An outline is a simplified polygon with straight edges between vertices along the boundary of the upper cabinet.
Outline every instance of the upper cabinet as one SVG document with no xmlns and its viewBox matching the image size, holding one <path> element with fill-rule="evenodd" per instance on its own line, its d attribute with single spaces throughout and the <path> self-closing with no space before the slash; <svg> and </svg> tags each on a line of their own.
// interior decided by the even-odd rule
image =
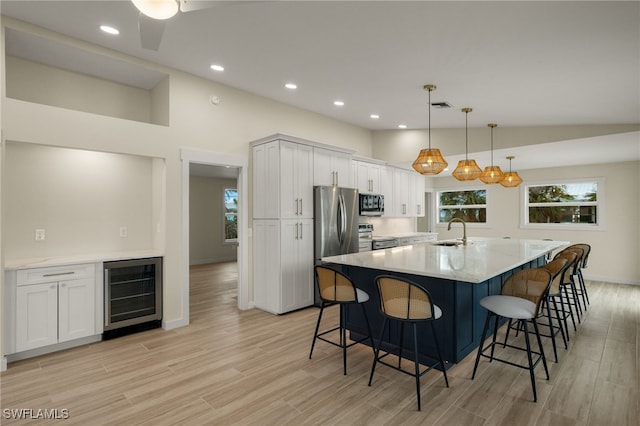
<svg viewBox="0 0 640 426">
<path fill-rule="evenodd" d="M 313 148 L 307 145 L 281 140 L 277 140 L 253 147 L 253 198 L 254 218 L 313 218 Z M 279 189 L 274 191 L 274 187 Z"/>
<path fill-rule="evenodd" d="M 353 160 L 353 166 L 354 182 L 356 183 L 356 187 L 360 193 L 374 193 L 378 194 L 381 193 L 381 170 L 383 166 L 379 164 L 356 160 Z"/>
<path fill-rule="evenodd" d="M 351 154 L 340 152 L 322 148 L 313 147 L 314 162 L 313 185 L 318 186 L 330 186 L 353 187 L 353 183 L 351 177 Z"/>
</svg>

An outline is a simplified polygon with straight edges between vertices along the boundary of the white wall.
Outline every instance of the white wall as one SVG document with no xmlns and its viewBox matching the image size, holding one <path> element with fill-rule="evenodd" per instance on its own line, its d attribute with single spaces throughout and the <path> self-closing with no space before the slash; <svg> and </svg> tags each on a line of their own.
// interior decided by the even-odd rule
<svg viewBox="0 0 640 426">
<path fill-rule="evenodd" d="M 6 145 L 6 160 L 4 170 L 6 181 L 2 192 L 6 204 L 4 241 L 7 259 L 21 259 L 84 254 L 88 252 L 103 253 L 153 248 L 152 221 L 152 158 L 145 157 L 88 151 L 14 142 L 9 141 Z M 35 241 L 34 234 L 35 229 L 44 229 L 46 234 L 45 241 Z M 127 227 L 127 237 L 120 237 L 120 227 Z"/>
<path fill-rule="evenodd" d="M 487 188 L 487 226 L 467 225 L 467 236 L 504 237 L 538 239 L 548 238 L 576 243 L 586 243 L 592 246 L 588 267 L 584 272 L 587 278 L 618 283 L 640 284 L 640 214 L 640 161 L 607 164 L 599 164 L 571 167 L 528 170 L 517 171 L 525 182 L 543 181 L 553 179 L 594 178 L 605 177 L 605 229 L 600 231 L 539 229 L 524 229 L 519 226 L 522 210 L 522 186 L 515 188 L 505 188 L 499 185 L 485 185 L 478 181 L 467 183 L 460 182 L 451 177 L 429 178 L 429 183 L 435 190 L 453 188 Z M 458 225 L 447 232 L 446 224 L 435 226 L 440 239 L 456 238 L 461 236 L 462 231 Z"/>
<path fill-rule="evenodd" d="M 221 179 L 196 176 L 190 176 L 190 182 L 189 195 L 190 201 L 189 211 L 190 215 L 189 220 L 189 245 L 190 265 L 237 260 L 237 249 L 236 244 L 225 244 L 223 226 L 224 211 L 223 200 L 224 189 L 237 187 L 237 179 Z"/>
</svg>

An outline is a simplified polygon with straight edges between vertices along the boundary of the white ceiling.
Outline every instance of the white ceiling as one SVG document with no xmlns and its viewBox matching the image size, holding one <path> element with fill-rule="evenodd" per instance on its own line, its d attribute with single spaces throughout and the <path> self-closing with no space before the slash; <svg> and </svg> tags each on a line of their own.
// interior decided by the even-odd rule
<svg viewBox="0 0 640 426">
<path fill-rule="evenodd" d="M 246 1 L 177 15 L 168 21 L 159 51 L 141 49 L 137 24 L 138 12 L 130 1 L 1 1 L 2 14 L 82 40 L 177 69 L 369 129 L 395 129 L 401 122 L 411 129 L 427 127 L 427 94 L 422 88 L 425 83 L 439 86 L 432 94 L 432 102 L 447 101 L 452 109 L 432 109 L 432 128 L 464 128 L 463 107 L 473 107 L 468 126 L 486 128 L 486 123 L 497 122 L 501 128 L 560 125 L 640 124 L 640 3 L 636 1 L 556 1 L 439 2 L 433 1 Z M 43 51 L 49 52 L 50 61 L 81 64 L 46 42 L 21 44 L 21 38 L 7 34 L 7 49 L 14 54 L 43 56 Z M 637 132 L 628 134 L 625 149 L 640 160 L 640 141 Z M 153 84 L 154 74 L 140 76 L 127 70 L 124 62 L 120 78 L 137 77 L 136 85 Z M 117 27 L 121 34 L 114 38 L 97 29 L 102 23 Z M 215 62 L 224 65 L 225 71 L 217 74 L 208 67 Z M 84 67 L 105 68 L 95 60 L 85 60 Z M 283 88 L 286 82 L 298 83 L 295 92 Z M 337 98 L 346 102 L 342 108 L 332 105 Z M 377 121 L 368 116 L 373 113 L 381 115 Z M 594 146 L 605 142 L 596 138 Z"/>
</svg>

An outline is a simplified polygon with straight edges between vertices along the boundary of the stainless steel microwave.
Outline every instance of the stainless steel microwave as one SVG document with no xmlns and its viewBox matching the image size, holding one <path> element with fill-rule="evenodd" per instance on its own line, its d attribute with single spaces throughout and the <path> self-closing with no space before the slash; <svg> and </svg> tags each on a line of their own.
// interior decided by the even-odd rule
<svg viewBox="0 0 640 426">
<path fill-rule="evenodd" d="M 384 212 L 384 196 L 381 194 L 359 194 L 359 216 L 382 216 Z"/>
</svg>

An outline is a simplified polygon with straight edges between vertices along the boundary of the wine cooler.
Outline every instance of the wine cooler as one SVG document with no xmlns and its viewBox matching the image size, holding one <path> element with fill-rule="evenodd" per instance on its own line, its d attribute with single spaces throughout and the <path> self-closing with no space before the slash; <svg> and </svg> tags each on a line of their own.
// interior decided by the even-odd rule
<svg viewBox="0 0 640 426">
<path fill-rule="evenodd" d="M 127 328 L 134 332 L 135 326 L 159 327 L 162 316 L 162 257 L 104 262 L 104 330 L 106 339 L 115 333 L 114 330 L 121 329 L 122 333 Z"/>
</svg>

